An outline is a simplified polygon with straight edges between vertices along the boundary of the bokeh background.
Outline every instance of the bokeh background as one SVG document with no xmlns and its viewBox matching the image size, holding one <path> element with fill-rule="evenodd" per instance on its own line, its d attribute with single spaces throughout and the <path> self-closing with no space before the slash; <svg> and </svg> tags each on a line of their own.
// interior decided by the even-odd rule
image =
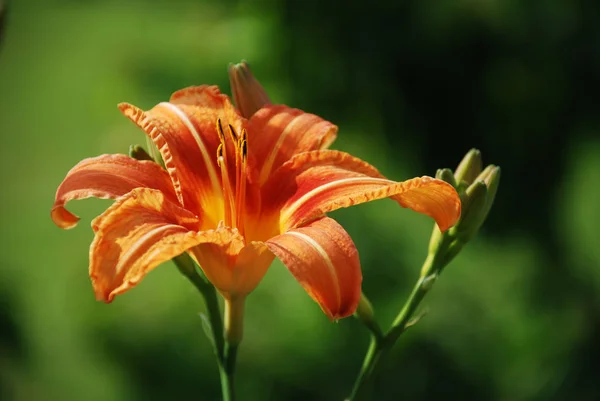
<svg viewBox="0 0 600 401">
<path fill-rule="evenodd" d="M 71 204 L 84 221 L 75 230 L 61 231 L 48 218 L 56 186 L 78 160 L 103 153 L 125 153 L 130 143 L 144 143 L 144 135 L 115 109 L 118 102 L 127 101 L 148 109 L 181 87 L 212 82 L 228 91 L 226 64 L 247 58 L 273 100 L 317 113 L 341 126 L 335 148 L 355 153 L 395 179 L 435 173 L 436 168 L 455 166 L 470 147 L 482 149 L 484 162 L 501 165 L 503 176 L 496 204 L 482 232 L 446 270 L 424 303 L 430 313 L 405 335 L 380 370 L 373 387 L 372 400 L 600 400 L 600 238 L 597 227 L 600 222 L 600 8 L 595 0 L 502 1 L 496 0 L 363 1 L 15 0 L 9 3 L 0 50 L 0 172 L 2 191 L 0 214 L 0 400 L 49 400 L 218 400 L 220 388 L 212 351 L 200 325 L 201 299 L 170 263 L 152 272 L 139 287 L 107 305 L 95 302 L 87 274 L 90 220 L 111 202 L 92 200 Z M 275 263 L 248 302 L 246 334 L 239 356 L 237 386 L 241 400 L 341 400 L 347 396 L 368 343 L 368 333 L 352 318 L 331 324 L 280 263 Z M 351 233 L 359 249 L 364 269 L 364 289 L 375 305 L 378 318 L 387 326 L 402 304 L 421 267 L 432 221 L 385 200 L 333 213 Z"/>
</svg>

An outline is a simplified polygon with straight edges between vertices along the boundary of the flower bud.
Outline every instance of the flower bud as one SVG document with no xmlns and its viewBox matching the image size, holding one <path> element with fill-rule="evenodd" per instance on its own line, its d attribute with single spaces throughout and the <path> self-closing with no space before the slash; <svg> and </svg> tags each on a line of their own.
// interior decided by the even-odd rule
<svg viewBox="0 0 600 401">
<path fill-rule="evenodd" d="M 483 180 L 487 187 L 487 194 L 485 210 L 483 219 L 485 219 L 491 208 L 493 204 L 499 184 L 500 174 L 500 167 L 493 165 L 489 165 L 480 175 L 477 180 Z"/>
<path fill-rule="evenodd" d="M 138 160 L 153 160 L 151 156 L 147 153 L 143 147 L 139 145 L 130 145 L 129 149 L 128 154 L 131 158 Z"/>
<path fill-rule="evenodd" d="M 247 62 L 243 60 L 241 63 L 229 65 L 229 75 L 231 88 L 234 101 L 237 108 L 244 118 L 249 118 L 262 107 L 271 103 L 264 89 L 252 73 Z"/>
<path fill-rule="evenodd" d="M 456 188 L 457 187 L 457 183 L 455 179 L 455 177 L 452 172 L 449 168 L 446 168 L 442 169 L 438 169 L 436 173 L 436 178 L 444 181 L 450 184 L 454 187 Z"/>
<path fill-rule="evenodd" d="M 494 165 L 489 165 L 480 173 L 461 195 L 462 203 L 462 213 L 461 218 L 457 224 L 453 227 L 450 234 L 463 243 L 467 243 L 477 232 L 484 222 L 491 208 L 498 188 L 500 175 L 500 168 Z M 476 162 L 471 165 L 477 166 Z"/>
<path fill-rule="evenodd" d="M 476 177 L 481 173 L 482 169 L 482 163 L 481 152 L 477 149 L 471 149 L 464 157 L 460 163 L 455 171 L 454 176 L 458 184 L 464 181 L 467 186 L 473 183 Z"/>
<path fill-rule="evenodd" d="M 436 178 L 446 181 L 456 188 L 461 199 L 461 217 L 455 226 L 443 234 L 435 226 L 430 239 L 429 250 L 429 255 L 433 257 L 436 262 L 437 268 L 441 269 L 446 265 L 459 253 L 462 248 L 478 231 L 484 222 L 492 206 L 498 188 L 500 175 L 500 167 L 493 165 L 489 165 L 482 172 L 482 162 L 480 150 L 471 149 L 462 160 L 452 176 L 450 169 L 441 169 L 437 171 Z"/>
<path fill-rule="evenodd" d="M 482 224 L 485 217 L 485 210 L 487 198 L 487 186 L 483 181 L 477 180 L 466 189 L 465 194 L 465 199 L 462 204 L 462 213 L 461 218 L 458 223 L 453 229 L 452 235 L 456 237 L 466 244 L 476 233 Z"/>
</svg>

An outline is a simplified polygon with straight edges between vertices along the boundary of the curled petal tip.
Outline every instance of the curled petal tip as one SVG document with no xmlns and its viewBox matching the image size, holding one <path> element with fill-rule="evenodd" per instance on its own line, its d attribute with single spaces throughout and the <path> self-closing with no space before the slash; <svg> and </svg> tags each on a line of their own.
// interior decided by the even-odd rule
<svg viewBox="0 0 600 401">
<path fill-rule="evenodd" d="M 73 214 L 61 206 L 55 206 L 51 211 L 51 217 L 53 221 L 59 228 L 66 229 L 70 229 L 76 226 L 80 219 L 79 217 Z"/>
<path fill-rule="evenodd" d="M 309 224 L 275 237 L 267 241 L 267 246 L 283 263 L 311 297 L 316 301 L 329 319 L 333 321 L 352 315 L 358 306 L 361 292 L 362 274 L 357 250 L 348 233 L 336 222 L 328 217 L 324 217 Z"/>
<path fill-rule="evenodd" d="M 409 206 L 415 210 L 428 215 L 435 220 L 441 232 L 445 232 L 456 224 L 459 220 L 461 215 L 462 207 L 460 196 L 454 187 L 450 184 L 444 181 L 426 176 L 421 178 L 423 186 L 423 194 L 427 196 L 421 200 L 422 204 L 418 206 L 424 210 L 422 210 Z"/>
<path fill-rule="evenodd" d="M 135 113 L 138 108 L 129 103 L 125 102 L 122 102 L 117 105 L 118 108 L 125 116 L 130 117 L 135 114 Z"/>
</svg>

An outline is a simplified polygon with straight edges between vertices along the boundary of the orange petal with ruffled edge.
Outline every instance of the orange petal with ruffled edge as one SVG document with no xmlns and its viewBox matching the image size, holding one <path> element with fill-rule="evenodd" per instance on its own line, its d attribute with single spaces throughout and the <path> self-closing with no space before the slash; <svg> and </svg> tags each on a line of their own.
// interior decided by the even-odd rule
<svg viewBox="0 0 600 401">
<path fill-rule="evenodd" d="M 242 120 L 226 95 L 221 94 L 216 86 L 201 86 L 187 88 L 174 93 L 169 102 L 160 103 L 150 110 L 145 112 L 132 105 L 125 103 L 119 104 L 119 109 L 129 118 L 147 133 L 160 151 L 168 171 L 174 183 L 175 190 L 186 209 L 199 213 L 203 210 L 207 226 L 215 227 L 223 217 L 222 183 L 220 170 L 217 164 L 217 150 L 220 142 L 216 127 L 218 118 L 226 131 L 230 123 L 239 134 L 243 126 Z M 231 160 L 235 160 L 232 146 L 226 146 Z M 232 178 L 236 172 L 232 171 Z"/>
<path fill-rule="evenodd" d="M 210 231 L 197 231 L 201 223 L 196 216 L 167 199 L 165 195 L 157 190 L 138 188 L 120 198 L 91 224 L 96 234 L 90 248 L 90 275 L 97 299 L 109 303 L 115 296 L 124 292 L 135 286 L 149 272 L 157 266 L 201 243 L 213 241 L 216 235 Z"/>
<path fill-rule="evenodd" d="M 332 320 L 349 316 L 354 313 L 359 301 L 361 290 L 362 276 L 358 252 L 348 233 L 334 220 L 326 216 L 305 226 L 291 230 L 267 241 L 267 246 L 284 264 L 307 292 L 320 306 L 325 314 Z"/>
<path fill-rule="evenodd" d="M 93 158 L 84 159 L 70 170 L 57 190 L 53 207 L 51 211 L 51 216 L 56 225 L 65 229 L 74 227 L 80 219 L 64 207 L 67 201 L 92 197 L 106 199 L 114 199 L 127 193 L 135 188 L 144 187 L 157 189 L 163 192 L 165 196 L 174 201 L 177 200 L 171 181 L 167 173 L 156 163 L 149 161 L 139 161 L 124 155 L 115 154 L 111 155 L 103 155 Z"/>
<path fill-rule="evenodd" d="M 313 114 L 307 113 L 301 110 L 290 108 L 284 105 L 267 105 L 255 113 L 250 120 L 248 126 L 248 140 L 249 166 L 258 172 L 260 184 L 266 183 L 268 176 L 297 153 L 327 148 L 335 139 L 337 134 L 337 126 Z"/>
<path fill-rule="evenodd" d="M 326 150 L 305 153 L 295 156 L 271 177 L 263 192 L 265 199 L 269 199 L 269 203 L 264 205 L 265 209 L 275 211 L 280 210 L 280 228 L 282 232 L 292 227 L 297 227 L 330 211 L 374 200 L 390 197 L 397 201 L 400 205 L 431 217 L 437 222 L 440 230 L 444 231 L 456 223 L 460 216 L 461 206 L 459 197 L 455 189 L 446 182 L 428 177 L 415 178 L 402 182 L 397 182 L 386 179 L 371 165 L 344 152 Z"/>
</svg>

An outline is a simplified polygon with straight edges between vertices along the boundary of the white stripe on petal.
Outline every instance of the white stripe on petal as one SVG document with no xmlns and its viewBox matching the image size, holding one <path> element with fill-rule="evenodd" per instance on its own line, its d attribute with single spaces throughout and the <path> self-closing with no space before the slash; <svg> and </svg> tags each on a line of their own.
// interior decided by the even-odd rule
<svg viewBox="0 0 600 401">
<path fill-rule="evenodd" d="M 169 109 L 178 116 L 193 136 L 200 150 L 212 184 L 214 193 L 219 194 L 222 190 L 220 181 L 213 163 L 213 158 L 216 158 L 216 155 L 210 155 L 201 137 L 193 124 L 185 113 L 175 104 L 165 102 L 161 102 L 160 105 Z"/>
<path fill-rule="evenodd" d="M 364 184 L 394 184 L 394 182 L 386 179 L 366 177 L 352 177 L 330 182 L 326 184 L 316 187 L 299 198 L 283 210 L 281 216 L 280 221 L 288 221 L 291 216 L 308 200 L 318 194 L 349 183 L 356 182 L 360 182 Z"/>
<path fill-rule="evenodd" d="M 339 279 L 337 273 L 329 256 L 327 253 L 319 243 L 309 236 L 300 232 L 294 231 L 290 231 L 285 234 L 287 235 L 291 235 L 304 241 L 316 250 L 318 254 L 322 257 L 326 264 L 333 281 L 338 302 L 338 309 L 341 303 L 341 297 L 339 285 Z"/>
</svg>

